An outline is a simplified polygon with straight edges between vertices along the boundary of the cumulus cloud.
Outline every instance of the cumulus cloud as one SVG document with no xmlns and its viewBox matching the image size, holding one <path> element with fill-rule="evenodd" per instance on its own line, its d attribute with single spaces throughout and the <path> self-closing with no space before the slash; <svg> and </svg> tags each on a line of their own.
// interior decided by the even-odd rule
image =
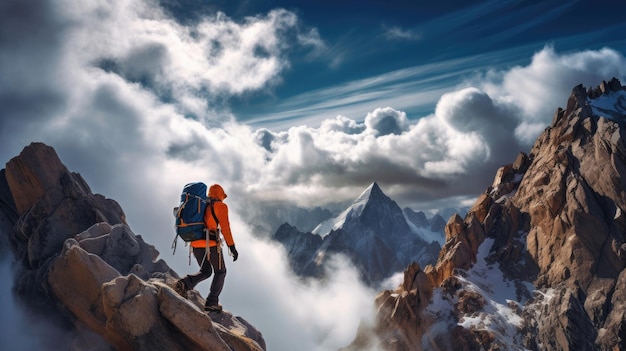
<svg viewBox="0 0 626 351">
<path fill-rule="evenodd" d="M 603 48 L 599 50 L 588 50 L 565 54 L 558 54 L 552 46 L 547 46 L 535 53 L 529 65 L 525 66 L 517 66 L 505 71 L 491 71 L 469 80 L 468 83 L 478 87 L 491 96 L 497 97 L 517 107 L 520 112 L 514 116 L 518 119 L 515 136 L 526 145 L 530 145 L 549 122 L 556 111 L 557 107 L 564 107 L 572 88 L 579 84 L 589 87 L 596 86 L 602 81 L 616 77 L 623 80 L 626 75 L 626 60 L 622 53 L 609 48 Z"/>
<path fill-rule="evenodd" d="M 405 113 L 388 107 L 386 108 L 379 108 L 368 114 L 365 119 L 365 124 L 367 128 L 373 131 L 380 136 L 391 134 L 399 135 L 408 130 L 409 123 Z"/>
<path fill-rule="evenodd" d="M 272 134 L 272 148 L 266 159 L 271 176 L 258 184 L 264 189 L 289 187 L 289 198 L 301 199 L 303 205 L 323 202 L 329 192 L 351 186 L 362 187 L 375 180 L 394 185 L 392 192 L 417 195 L 424 201 L 435 200 L 442 197 L 475 194 L 485 189 L 498 166 L 512 162 L 517 153 L 529 151 L 535 139 L 551 120 L 556 109 L 564 106 L 572 88 L 578 84 L 593 86 L 614 76 L 624 78 L 625 59 L 622 54 L 610 49 L 563 54 L 556 53 L 552 47 L 548 46 L 534 55 L 529 65 L 514 67 L 505 71 L 489 71 L 471 78 L 460 84 L 458 88 L 442 95 L 432 115 L 424 116 L 413 123 L 409 122 L 404 112 L 390 108 L 378 108 L 366 115 L 363 122 L 341 116 L 323 121 L 319 128 L 300 126 Z M 343 195 L 339 190 L 334 196 Z"/>
</svg>

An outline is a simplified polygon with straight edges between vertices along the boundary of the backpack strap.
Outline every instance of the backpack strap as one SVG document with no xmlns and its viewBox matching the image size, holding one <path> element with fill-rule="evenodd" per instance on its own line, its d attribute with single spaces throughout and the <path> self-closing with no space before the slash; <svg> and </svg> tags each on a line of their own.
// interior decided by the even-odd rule
<svg viewBox="0 0 626 351">
<path fill-rule="evenodd" d="M 217 243 L 217 247 L 218 255 L 221 255 L 221 250 L 219 230 L 219 221 L 215 213 L 213 203 L 221 200 L 208 199 L 207 203 L 210 207 L 211 212 L 212 216 L 216 223 L 216 230 L 213 235 L 206 227 L 206 243 L 205 254 L 201 263 L 200 264 L 201 267 L 204 263 L 204 261 L 209 259 L 210 252 L 209 249 L 209 240 L 214 239 Z"/>
<path fill-rule="evenodd" d="M 207 227 L 207 238 L 214 239 L 212 240 L 218 241 L 219 239 L 219 221 L 215 213 L 213 203 L 219 201 L 219 200 L 210 199 L 208 202 L 211 212 L 212 216 L 216 223 L 216 230 L 214 236 L 215 237 L 210 237 L 211 235 Z"/>
<path fill-rule="evenodd" d="M 213 217 L 216 222 L 217 226 L 219 226 L 219 221 L 215 213 L 213 205 L 214 202 L 222 202 L 219 200 L 215 200 L 211 199 L 210 202 L 210 206 L 211 212 Z"/>
</svg>

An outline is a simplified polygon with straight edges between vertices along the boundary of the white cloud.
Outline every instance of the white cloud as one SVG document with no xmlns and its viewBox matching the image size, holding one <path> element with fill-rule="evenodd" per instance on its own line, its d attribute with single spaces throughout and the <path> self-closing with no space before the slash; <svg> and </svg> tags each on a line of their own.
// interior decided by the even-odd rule
<svg viewBox="0 0 626 351">
<path fill-rule="evenodd" d="M 376 135 L 382 136 L 390 134 L 400 135 L 401 134 L 409 129 L 409 122 L 406 116 L 406 113 L 387 107 L 388 108 L 377 108 L 366 116 L 365 121 L 367 128 L 375 132 Z"/>
<path fill-rule="evenodd" d="M 516 130 L 516 136 L 527 145 L 531 144 L 542 130 L 547 126 L 558 107 L 564 107 L 573 87 L 581 83 L 586 87 L 595 87 L 603 80 L 608 80 L 614 77 L 624 80 L 626 73 L 626 60 L 622 53 L 608 48 L 597 50 L 588 50 L 564 54 L 558 54 L 552 46 L 547 46 L 534 55 L 530 64 L 526 66 L 517 66 L 505 71 L 494 72 L 478 77 L 470 82 L 483 90 L 488 94 L 499 98 L 517 107 L 520 111 L 515 117 L 520 121 Z"/>
<path fill-rule="evenodd" d="M 371 320 L 373 316 L 373 297 L 375 293 L 360 282 L 356 270 L 342 257 L 335 257 L 329 268 L 328 280 L 323 282 L 315 280 L 299 280 L 289 271 L 285 251 L 277 244 L 261 240 L 249 234 L 246 224 L 235 221 L 234 223 L 239 230 L 236 239 L 240 258 L 235 263 L 227 256 L 227 275 L 225 287 L 221 300 L 225 307 L 237 315 L 241 315 L 258 328 L 262 326 L 261 332 L 268 341 L 268 349 L 277 350 L 336 350 L 352 342 L 356 334 L 356 330 L 361 320 Z M 208 283 L 204 283 L 197 289 L 205 295 L 209 289 Z"/>
<path fill-rule="evenodd" d="M 15 273 L 12 271 L 15 264 L 6 258 L 8 257 L 0 257 L 0 277 L 4 283 L 0 288 L 0 306 L 2 306 L 3 313 L 0 317 L 0 322 L 2 326 L 0 329 L 0 343 L 3 345 L 9 345 L 12 350 L 20 351 L 33 350 L 57 350 L 67 347 L 70 342 L 72 336 L 57 323 L 43 318 L 41 315 L 27 311 L 14 296 L 12 285 L 8 283 L 13 281 Z M 29 335 L 23 335 L 25 330 Z M 96 340 L 93 340 L 95 345 Z"/>
<path fill-rule="evenodd" d="M 298 30 L 297 16 L 287 10 L 274 10 L 263 16 L 249 17 L 238 23 L 221 13 L 205 17 L 196 25 L 182 25 L 170 19 L 154 1 L 120 0 L 107 3 L 93 2 L 79 6 L 61 3 L 58 8 L 63 20 L 70 24 L 67 57 L 73 63 L 72 67 L 91 65 L 119 75 L 128 81 L 137 83 L 151 90 L 161 98 L 177 105 L 181 112 L 199 117 L 206 117 L 207 110 L 211 110 L 210 100 L 226 95 L 239 95 L 274 84 L 279 80 L 279 74 L 290 65 L 283 54 L 294 43 L 286 40 L 284 33 Z M 310 47 L 322 45 L 316 30 L 305 33 L 296 33 L 300 43 Z"/>
</svg>

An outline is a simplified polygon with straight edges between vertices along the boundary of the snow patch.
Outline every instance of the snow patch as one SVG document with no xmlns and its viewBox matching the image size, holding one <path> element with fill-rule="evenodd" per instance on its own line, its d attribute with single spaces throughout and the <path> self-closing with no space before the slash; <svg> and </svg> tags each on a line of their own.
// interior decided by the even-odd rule
<svg viewBox="0 0 626 351">
<path fill-rule="evenodd" d="M 626 91 L 618 91 L 602 95 L 595 99 L 589 100 L 592 111 L 594 115 L 605 117 L 612 120 L 619 121 L 624 121 L 626 113 Z"/>
<path fill-rule="evenodd" d="M 364 209 L 370 198 L 372 188 L 375 183 L 374 183 L 364 191 L 353 203 L 353 204 L 336 217 L 327 220 L 319 224 L 312 232 L 313 234 L 317 234 L 324 238 L 327 235 L 333 230 L 337 230 L 343 227 L 348 219 L 360 216 Z"/>
<path fill-rule="evenodd" d="M 522 335 L 518 332 L 522 326 L 523 318 L 515 312 L 521 310 L 522 306 L 517 301 L 517 295 L 514 281 L 507 280 L 497 264 L 489 264 L 486 259 L 495 240 L 488 237 L 481 245 L 477 253 L 477 263 L 462 276 L 457 276 L 462 285 L 462 290 L 477 293 L 484 299 L 485 304 L 481 310 L 461 317 L 457 325 L 467 329 L 480 330 L 485 330 L 495 335 L 497 343 L 507 346 L 514 350 L 526 350 L 516 345 L 521 345 Z M 434 316 L 435 323 L 425 335 L 425 339 L 448 331 L 454 324 L 453 312 L 454 306 L 458 301 L 458 297 L 451 299 L 444 295 L 440 289 L 436 289 L 431 303 L 427 308 L 428 312 Z M 535 288 L 531 283 L 526 283 L 526 287 L 532 292 Z M 546 299 L 550 298 L 549 293 L 546 293 Z M 423 339 L 423 343 L 428 341 Z"/>
<path fill-rule="evenodd" d="M 477 317 L 463 317 L 461 325 L 466 328 L 484 329 L 488 330 L 501 337 L 501 340 L 506 340 L 514 343 L 518 328 L 521 327 L 522 318 L 516 314 L 510 306 L 517 304 L 516 299 L 517 296 L 513 282 L 505 278 L 502 272 L 496 264 L 487 264 L 486 258 L 495 240 L 491 238 L 487 238 L 480 246 L 477 255 L 477 262 L 468 272 L 468 277 L 473 278 L 470 280 L 461 276 L 460 279 L 467 290 L 473 291 L 478 293 L 487 301 L 483 312 L 479 312 Z"/>
<path fill-rule="evenodd" d="M 426 228 L 419 228 L 407 218 L 406 214 L 403 212 L 406 222 L 413 233 L 417 235 L 419 238 L 428 243 L 435 242 L 439 243 L 442 248 L 445 243 L 445 236 L 440 232 L 430 230 Z"/>
<path fill-rule="evenodd" d="M 448 297 L 444 295 L 441 289 L 435 289 L 430 304 L 426 307 L 426 312 L 432 316 L 434 322 L 426 332 L 422 338 L 422 350 L 428 350 L 432 349 L 431 340 L 440 335 L 446 335 L 454 324 L 454 310 L 453 306 L 456 301 L 451 301 Z"/>
</svg>

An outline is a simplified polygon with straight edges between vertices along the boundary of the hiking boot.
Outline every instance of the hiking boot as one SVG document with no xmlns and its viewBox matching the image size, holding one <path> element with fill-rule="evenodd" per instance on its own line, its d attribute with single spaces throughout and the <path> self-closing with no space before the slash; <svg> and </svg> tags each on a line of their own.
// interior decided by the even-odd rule
<svg viewBox="0 0 626 351">
<path fill-rule="evenodd" d="M 187 292 L 188 290 L 186 285 L 183 280 L 178 280 L 174 285 L 174 290 L 181 296 L 185 298 L 187 298 Z"/>
<path fill-rule="evenodd" d="M 222 310 L 222 304 L 221 306 L 218 302 L 217 304 L 205 305 L 204 310 L 208 312 L 221 312 Z"/>
</svg>

